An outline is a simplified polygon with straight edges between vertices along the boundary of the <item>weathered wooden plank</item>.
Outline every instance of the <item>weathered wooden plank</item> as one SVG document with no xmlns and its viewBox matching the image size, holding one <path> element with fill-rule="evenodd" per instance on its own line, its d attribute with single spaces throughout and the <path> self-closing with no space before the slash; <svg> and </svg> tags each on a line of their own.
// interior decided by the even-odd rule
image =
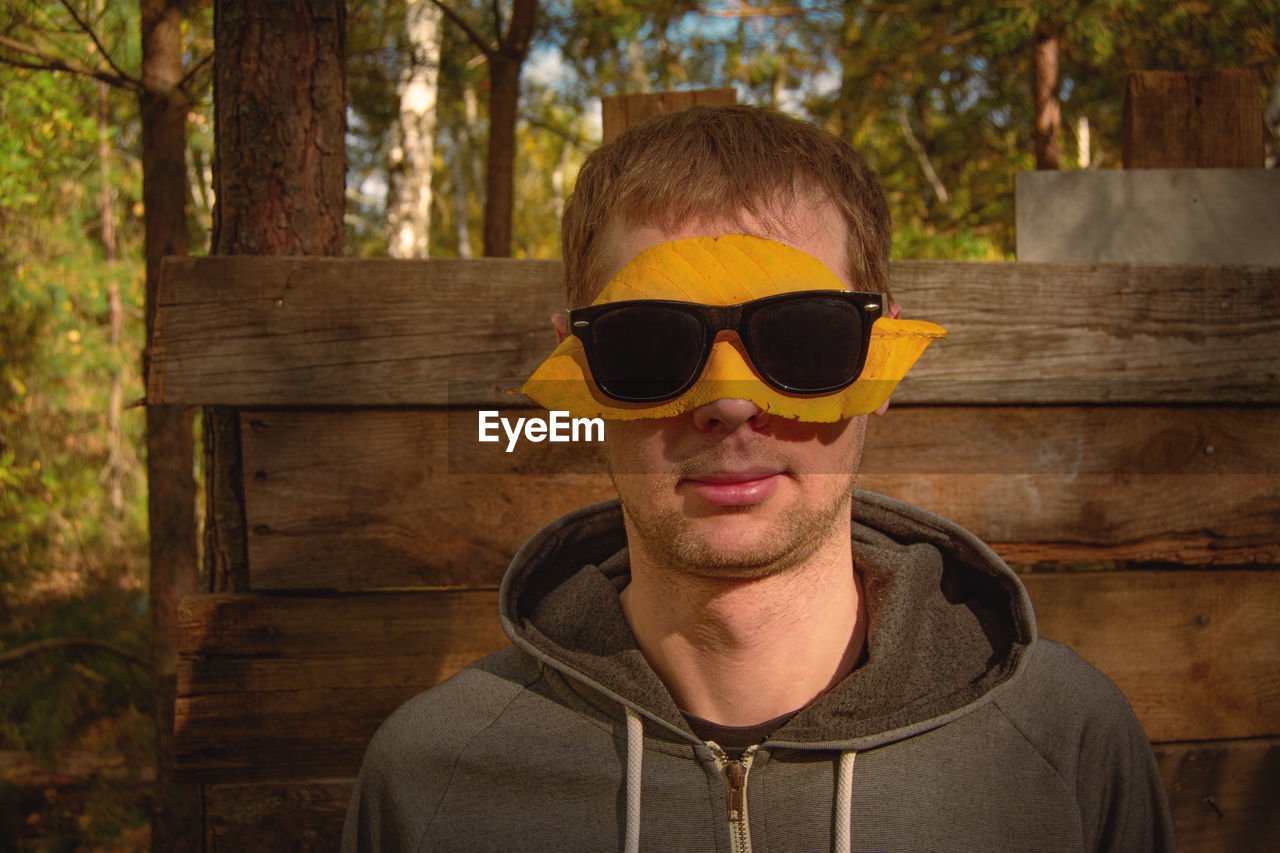
<svg viewBox="0 0 1280 853">
<path fill-rule="evenodd" d="M 183 601 L 177 713 L 178 769 L 212 780 L 250 781 L 304 775 L 350 775 L 358 765 L 365 744 L 385 716 L 406 699 L 504 642 L 497 626 L 495 591 L 417 592 L 347 596 L 198 596 Z M 1026 577 L 1043 635 L 1065 641 L 1114 680 L 1127 696 L 1153 741 L 1226 739 L 1280 734 L 1280 675 L 1273 664 L 1280 655 L 1280 570 L 1034 574 Z"/>
<path fill-rule="evenodd" d="M 1272 409 L 917 407 L 898 406 L 870 423 L 860 485 L 914 502 L 970 528 L 1016 562 L 1132 560 L 1221 565 L 1280 562 L 1280 441 L 1280 411 Z M 535 530 L 572 508 L 614 496 L 597 444 L 520 442 L 510 454 L 503 443 L 479 443 L 476 410 L 348 410 L 324 412 L 253 412 L 242 419 L 251 582 L 254 589 L 496 585 L 511 556 Z"/>
<path fill-rule="evenodd" d="M 1263 738 L 1225 741 L 1158 743 L 1154 748 L 1168 795 L 1179 849 L 1191 853 L 1275 849 L 1275 841 L 1280 835 L 1280 809 L 1276 809 L 1275 792 L 1280 790 L 1280 738 Z M 332 851 L 334 838 L 339 836 L 355 779 L 332 779 L 211 785 L 206 796 L 210 853 L 238 853 L 248 850 Z"/>
<path fill-rule="evenodd" d="M 1179 851 L 1272 851 L 1280 849 L 1280 810 L 1277 806 L 1277 793 L 1280 789 L 1280 738 L 1261 738 L 1250 740 L 1155 744 L 1154 749 L 1165 782 Z"/>
<path fill-rule="evenodd" d="M 291 853 L 334 853 L 342 834 L 346 810 L 354 784 L 354 778 L 342 778 L 262 783 L 220 784 L 208 786 L 205 798 L 207 853 L 248 853 L 287 850 Z"/>
<path fill-rule="evenodd" d="M 732 88 L 673 92 L 669 91 L 610 96 L 601 98 L 602 128 L 602 142 L 609 142 L 617 136 L 627 127 L 643 119 L 685 109 L 694 105 L 717 106 L 732 105 L 736 103 L 736 90 Z"/>
<path fill-rule="evenodd" d="M 1023 577 L 1033 601 L 1040 635 L 1065 643 L 1113 680 L 1128 697 L 1152 741 L 1172 741 L 1280 735 L 1280 590 L 1280 571 L 1220 571 L 1140 571 L 1030 574 Z"/>
<path fill-rule="evenodd" d="M 893 268 L 907 315 L 935 319 L 950 331 L 947 339 L 926 352 L 896 397 L 899 402 L 940 403 L 1196 403 L 1277 402 L 1280 392 L 1280 268 L 1066 263 L 977 263 L 906 260 Z"/>
<path fill-rule="evenodd" d="M 549 318 L 559 307 L 561 264 L 549 261 L 497 259 L 418 261 L 243 257 L 166 258 L 148 393 L 151 401 L 228 405 L 332 403 L 399 404 L 449 402 L 449 379 L 478 381 L 494 399 L 502 394 L 496 386 L 545 356 L 555 341 Z"/>
<path fill-rule="evenodd" d="M 1203 71 L 1141 71 L 1128 76 L 1123 114 L 1122 160 L 1125 169 L 1166 168 L 1262 168 L 1265 157 L 1265 124 L 1263 120 L 1259 75 L 1252 69 L 1226 69 Z"/>
<path fill-rule="evenodd" d="M 176 766 L 180 771 L 199 769 L 206 781 L 218 779 L 250 780 L 304 774 L 353 775 L 368 739 L 383 719 L 402 702 L 507 642 L 498 623 L 495 591 L 474 591 L 307 597 L 204 595 L 185 598 L 180 611 L 178 698 L 175 706 Z"/>
<path fill-rule="evenodd" d="M 495 259 L 404 261 L 305 258 L 225 257 L 166 260 L 148 394 L 152 403 L 252 406 L 361 405 L 435 405 L 510 401 L 504 392 L 517 387 L 555 344 L 547 319 L 562 308 L 558 262 Z M 911 316 L 934 320 L 950 330 L 947 340 L 931 346 L 897 394 L 899 403 L 1280 402 L 1280 267 L 899 261 L 891 265 L 896 298 Z"/>
<path fill-rule="evenodd" d="M 507 475 L 453 473 L 449 450 L 449 413 L 442 411 L 364 411 L 323 413 L 259 412 L 246 415 L 242 423 L 251 583 L 254 589 L 496 586 L 513 554 L 541 525 L 577 507 L 615 495 L 604 474 L 522 474 L 518 459 Z M 577 445 L 548 445 L 571 471 Z M 475 437 L 470 432 L 459 448 L 471 448 Z"/>
</svg>

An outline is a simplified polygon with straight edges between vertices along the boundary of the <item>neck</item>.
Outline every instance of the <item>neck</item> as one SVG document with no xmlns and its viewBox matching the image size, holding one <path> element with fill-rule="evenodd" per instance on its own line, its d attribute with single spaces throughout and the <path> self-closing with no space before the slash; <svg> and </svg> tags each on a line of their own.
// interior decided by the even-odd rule
<svg viewBox="0 0 1280 853">
<path fill-rule="evenodd" d="M 836 683 L 855 666 L 865 642 L 866 618 L 859 579 L 853 568 L 847 531 L 801 565 L 772 576 L 746 581 L 692 576 L 656 565 L 632 548 L 632 579 L 621 595 L 623 608 L 641 650 L 683 711 L 725 726 L 753 726 L 803 707 Z"/>
</svg>

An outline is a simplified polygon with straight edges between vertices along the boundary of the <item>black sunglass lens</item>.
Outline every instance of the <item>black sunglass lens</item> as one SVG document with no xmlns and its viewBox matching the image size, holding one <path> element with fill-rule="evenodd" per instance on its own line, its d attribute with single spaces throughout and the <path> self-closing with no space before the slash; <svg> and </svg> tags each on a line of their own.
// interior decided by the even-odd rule
<svg viewBox="0 0 1280 853">
<path fill-rule="evenodd" d="M 593 322 L 591 335 L 594 354 L 591 366 L 596 383 L 606 393 L 622 399 L 637 401 L 658 400 L 672 396 L 695 377 L 701 355 L 703 332 L 700 321 L 689 313 L 663 306 L 625 306 L 604 313 Z"/>
<path fill-rule="evenodd" d="M 824 392 L 848 385 L 856 378 L 862 362 L 863 318 L 857 307 L 840 297 L 809 297 L 761 306 L 751 317 L 748 330 L 752 360 L 764 376 L 788 390 L 803 393 Z"/>
</svg>

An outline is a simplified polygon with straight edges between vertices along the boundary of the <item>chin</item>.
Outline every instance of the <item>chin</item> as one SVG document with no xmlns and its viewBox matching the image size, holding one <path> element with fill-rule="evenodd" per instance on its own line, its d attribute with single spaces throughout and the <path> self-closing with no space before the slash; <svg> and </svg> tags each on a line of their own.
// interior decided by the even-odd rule
<svg viewBox="0 0 1280 853">
<path fill-rule="evenodd" d="M 712 579 L 749 581 L 777 575 L 801 564 L 814 553 L 819 543 L 818 538 L 789 535 L 790 530 L 781 530 L 745 513 L 694 521 L 661 543 L 662 561 L 691 575 Z"/>
<path fill-rule="evenodd" d="M 795 494 L 777 493 L 765 501 L 738 506 L 710 506 L 702 502 L 677 499 L 654 500 L 654 492 L 635 494 L 620 489 L 633 553 L 642 553 L 655 564 L 688 575 L 721 579 L 752 580 L 775 575 L 803 564 L 834 537 L 848 541 L 848 494 L 815 502 L 798 501 Z"/>
</svg>

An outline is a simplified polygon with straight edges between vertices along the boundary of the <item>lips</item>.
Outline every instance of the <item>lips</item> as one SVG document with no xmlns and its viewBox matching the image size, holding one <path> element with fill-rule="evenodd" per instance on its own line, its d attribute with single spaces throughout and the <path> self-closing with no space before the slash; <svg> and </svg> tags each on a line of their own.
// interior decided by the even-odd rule
<svg viewBox="0 0 1280 853">
<path fill-rule="evenodd" d="M 775 468 L 756 467 L 737 470 L 718 470 L 699 473 L 683 478 L 678 485 L 706 503 L 718 506 L 748 506 L 762 502 L 774 493 L 784 476 L 783 472 Z"/>
<path fill-rule="evenodd" d="M 741 482 L 765 478 L 782 472 L 779 468 L 766 466 L 758 466 L 737 470 L 716 470 L 689 474 L 685 475 L 685 479 L 694 480 L 702 482 L 723 483 Z"/>
</svg>

